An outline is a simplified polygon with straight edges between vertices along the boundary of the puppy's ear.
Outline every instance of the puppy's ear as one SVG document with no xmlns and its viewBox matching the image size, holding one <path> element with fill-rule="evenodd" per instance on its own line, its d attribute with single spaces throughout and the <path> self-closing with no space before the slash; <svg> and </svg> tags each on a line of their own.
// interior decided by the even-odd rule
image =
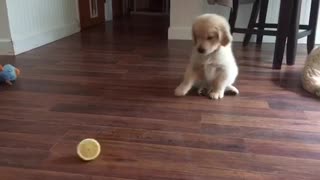
<svg viewBox="0 0 320 180">
<path fill-rule="evenodd" d="M 194 44 L 198 43 L 197 42 L 196 36 L 195 33 L 194 27 L 192 27 L 192 39 Z"/>
<path fill-rule="evenodd" d="M 230 42 L 231 44 L 232 39 L 233 39 L 231 34 L 229 28 L 228 28 L 224 26 L 223 26 L 219 28 L 219 39 L 222 46 L 225 46 L 229 44 Z"/>
</svg>

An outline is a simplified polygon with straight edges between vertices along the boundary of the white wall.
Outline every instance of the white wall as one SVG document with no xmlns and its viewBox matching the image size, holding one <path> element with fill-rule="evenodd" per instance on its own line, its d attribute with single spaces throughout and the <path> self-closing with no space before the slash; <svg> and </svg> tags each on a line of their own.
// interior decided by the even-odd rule
<svg viewBox="0 0 320 180">
<path fill-rule="evenodd" d="M 78 0 L 7 0 L 7 5 L 10 28 L 11 34 L 11 38 L 13 42 L 14 54 L 18 54 L 57 40 L 77 32 L 79 32 L 80 28 L 78 14 Z"/>
<path fill-rule="evenodd" d="M 13 53 L 13 47 L 12 45 L 10 32 L 8 19 L 7 12 L 6 0 L 0 0 L 0 55 L 9 55 Z"/>
<path fill-rule="evenodd" d="M 198 0 L 171 0 L 170 7 L 170 26 L 168 32 L 169 39 L 191 39 L 191 26 L 194 18 L 199 15 L 203 13 L 202 8 L 203 10 L 203 2 Z"/>
<path fill-rule="evenodd" d="M 170 26 L 168 34 L 168 39 L 191 39 L 191 25 L 195 17 L 204 13 L 215 13 L 220 14 L 228 18 L 230 10 L 229 8 L 217 5 L 213 6 L 212 5 L 208 5 L 207 0 L 171 0 L 171 5 Z M 237 27 L 246 27 L 248 23 L 251 11 L 252 4 L 243 4 L 245 5 L 240 5 L 238 18 L 236 24 Z M 268 8 L 267 22 L 274 23 L 278 21 L 279 8 L 280 0 L 270 0 Z M 301 24 L 308 24 L 311 1 L 303 1 L 301 16 Z M 234 41 L 243 41 L 243 34 L 234 34 Z M 275 42 L 275 37 L 267 36 L 264 38 L 264 42 Z M 320 17 L 319 19 L 319 26 L 316 41 L 317 44 L 320 44 Z M 300 43 L 306 43 L 306 38 L 299 40 Z"/>
<path fill-rule="evenodd" d="M 229 17 L 230 9 L 226 7 L 217 5 L 208 5 L 207 0 L 171 0 L 170 19 L 170 26 L 168 34 L 169 39 L 191 39 L 191 26 L 193 21 L 195 17 L 204 13 L 216 13 L 224 16 L 227 18 Z M 250 3 L 245 5 L 241 5 L 239 9 L 239 13 L 238 18 L 236 24 L 237 27 L 244 27 L 247 25 L 252 5 Z M 235 35 L 235 40 L 240 38 Z"/>
</svg>

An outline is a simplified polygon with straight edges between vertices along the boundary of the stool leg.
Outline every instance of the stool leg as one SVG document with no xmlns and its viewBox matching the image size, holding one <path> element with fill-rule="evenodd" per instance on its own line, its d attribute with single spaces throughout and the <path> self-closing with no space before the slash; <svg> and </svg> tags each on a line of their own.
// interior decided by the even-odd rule
<svg viewBox="0 0 320 180">
<path fill-rule="evenodd" d="M 295 0 L 294 7 L 292 12 L 292 16 L 288 38 L 287 47 L 287 64 L 289 65 L 293 65 L 295 64 L 295 60 L 296 54 L 298 37 L 300 21 L 301 8 L 301 4 L 302 0 Z"/>
<path fill-rule="evenodd" d="M 247 29 L 250 30 L 254 29 L 256 24 L 258 13 L 260 8 L 260 4 L 261 0 L 256 0 L 253 5 L 251 14 Z M 249 44 L 252 34 L 253 33 L 246 33 L 243 41 L 243 46 L 247 46 Z"/>
<path fill-rule="evenodd" d="M 234 30 L 237 17 L 239 5 L 239 0 L 233 0 L 233 6 L 230 12 L 229 22 L 231 30 L 231 32 L 232 34 Z"/>
<path fill-rule="evenodd" d="M 264 30 L 264 28 L 266 20 L 267 12 L 268 8 L 269 0 L 262 0 L 260 10 L 259 21 L 258 26 L 259 28 L 257 29 L 261 30 Z M 263 39 L 263 35 L 257 35 L 257 42 L 256 42 L 258 46 L 262 45 Z"/>
<path fill-rule="evenodd" d="M 292 8 L 293 10 L 294 1 L 296 0 L 281 0 L 280 10 L 278 24 L 278 29 L 276 38 L 276 42 L 275 46 L 273 62 L 273 69 L 281 69 L 282 62 L 284 53 L 286 40 L 288 33 L 290 23 Z"/>
<path fill-rule="evenodd" d="M 319 6 L 319 0 L 312 0 L 310 15 L 309 20 L 309 27 L 312 31 L 312 33 L 308 36 L 307 41 L 307 45 L 308 53 L 309 53 L 313 50 L 315 43 L 316 34 L 318 18 Z"/>
</svg>

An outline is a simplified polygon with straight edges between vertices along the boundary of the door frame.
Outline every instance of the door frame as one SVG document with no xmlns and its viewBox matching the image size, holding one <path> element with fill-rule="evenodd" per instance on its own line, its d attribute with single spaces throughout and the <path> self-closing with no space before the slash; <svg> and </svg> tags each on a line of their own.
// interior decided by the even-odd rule
<svg viewBox="0 0 320 180">
<path fill-rule="evenodd" d="M 92 17 L 91 16 L 92 13 L 91 8 L 90 10 L 92 0 L 75 0 L 77 1 L 78 17 L 79 25 L 81 29 L 85 29 L 99 24 L 105 22 L 105 0 L 97 0 L 97 8 L 98 16 Z M 89 10 L 87 9 L 88 7 L 89 9 Z"/>
</svg>

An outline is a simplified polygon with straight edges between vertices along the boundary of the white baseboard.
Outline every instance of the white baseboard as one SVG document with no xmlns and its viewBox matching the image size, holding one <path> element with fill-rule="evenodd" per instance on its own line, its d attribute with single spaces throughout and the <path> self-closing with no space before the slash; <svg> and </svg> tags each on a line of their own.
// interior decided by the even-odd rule
<svg viewBox="0 0 320 180">
<path fill-rule="evenodd" d="M 190 40 L 192 39 L 191 34 L 191 28 L 189 27 L 169 27 L 168 32 L 168 39 L 171 40 Z M 244 37 L 244 34 L 234 33 L 233 36 L 233 41 L 236 42 L 242 42 Z M 273 36 L 266 36 L 263 38 L 263 42 L 266 43 L 275 43 L 275 37 Z M 301 38 L 298 43 L 301 44 L 306 44 L 306 38 Z M 253 43 L 256 37 L 254 34 L 251 39 L 251 40 Z M 316 42 L 316 44 L 319 44 L 320 42 Z"/>
<path fill-rule="evenodd" d="M 73 34 L 78 32 L 80 31 L 80 27 L 78 23 L 74 23 L 74 24 L 65 25 L 60 27 L 55 28 L 45 31 L 38 33 L 22 38 L 14 40 L 13 39 L 14 55 L 22 54 L 20 53 L 22 53 L 33 49 L 44 45 L 55 41 Z"/>
<path fill-rule="evenodd" d="M 13 45 L 11 40 L 9 39 L 0 39 L 0 55 L 14 55 Z"/>
</svg>

